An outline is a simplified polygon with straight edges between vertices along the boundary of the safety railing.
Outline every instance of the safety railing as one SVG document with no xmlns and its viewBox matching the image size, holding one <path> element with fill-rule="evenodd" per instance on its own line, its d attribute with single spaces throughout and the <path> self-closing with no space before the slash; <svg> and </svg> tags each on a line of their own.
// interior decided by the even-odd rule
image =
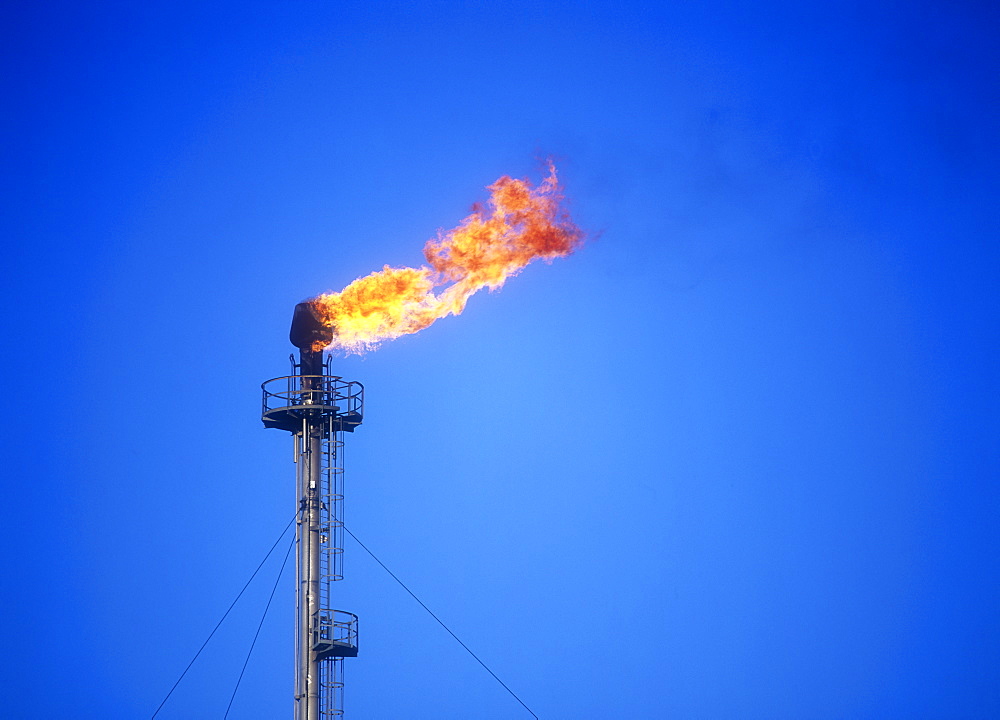
<svg viewBox="0 0 1000 720">
<path fill-rule="evenodd" d="M 306 406 L 335 408 L 339 414 L 354 414 L 361 416 L 363 412 L 363 403 L 364 389 L 361 383 L 353 381 L 344 381 L 340 376 L 320 375 L 289 375 L 268 380 L 262 384 L 263 396 L 262 414 L 265 415 L 276 410 Z"/>
<path fill-rule="evenodd" d="M 358 619 L 355 614 L 344 611 L 329 609 L 322 609 L 314 613 L 312 625 L 313 641 L 313 649 L 320 659 L 331 657 L 357 657 L 358 632 L 357 625 Z"/>
</svg>

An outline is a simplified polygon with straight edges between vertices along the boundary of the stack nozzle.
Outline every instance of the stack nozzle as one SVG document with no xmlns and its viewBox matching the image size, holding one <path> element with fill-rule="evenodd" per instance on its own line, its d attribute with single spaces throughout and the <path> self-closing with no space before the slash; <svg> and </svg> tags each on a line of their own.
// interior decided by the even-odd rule
<svg viewBox="0 0 1000 720">
<path fill-rule="evenodd" d="M 323 375 L 323 353 L 322 348 L 330 344 L 333 339 L 333 329 L 322 322 L 317 314 L 315 304 L 309 301 L 296 304 L 294 311 L 289 336 L 291 343 L 300 350 L 300 374 L 305 375 Z"/>
</svg>

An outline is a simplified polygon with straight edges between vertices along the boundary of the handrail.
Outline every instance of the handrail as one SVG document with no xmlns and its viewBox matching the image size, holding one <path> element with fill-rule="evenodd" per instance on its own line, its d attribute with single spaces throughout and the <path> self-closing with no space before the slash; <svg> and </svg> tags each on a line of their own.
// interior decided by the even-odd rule
<svg viewBox="0 0 1000 720">
<path fill-rule="evenodd" d="M 263 415 L 275 410 L 299 406 L 318 406 L 333 410 L 339 415 L 348 414 L 362 416 L 364 387 L 361 383 L 354 381 L 344 381 L 340 376 L 324 375 L 289 375 L 270 379 L 261 384 L 263 393 L 262 410 Z"/>
</svg>

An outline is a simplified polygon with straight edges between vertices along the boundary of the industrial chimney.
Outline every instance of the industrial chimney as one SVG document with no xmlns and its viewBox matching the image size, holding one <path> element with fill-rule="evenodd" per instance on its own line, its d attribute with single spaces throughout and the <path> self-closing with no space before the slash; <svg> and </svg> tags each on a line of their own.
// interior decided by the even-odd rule
<svg viewBox="0 0 1000 720">
<path fill-rule="evenodd" d="M 363 420 L 363 385 L 330 374 L 329 360 L 324 364 L 322 348 L 331 342 L 334 331 L 319 321 L 313 304 L 306 301 L 295 306 L 289 339 L 299 350 L 298 364 L 291 355 L 292 374 L 263 382 L 263 425 L 292 433 L 297 474 L 295 709 L 294 720 L 326 720 L 343 717 L 343 658 L 358 656 L 357 615 L 331 608 L 331 583 L 343 579 L 343 432 L 352 432 Z"/>
</svg>

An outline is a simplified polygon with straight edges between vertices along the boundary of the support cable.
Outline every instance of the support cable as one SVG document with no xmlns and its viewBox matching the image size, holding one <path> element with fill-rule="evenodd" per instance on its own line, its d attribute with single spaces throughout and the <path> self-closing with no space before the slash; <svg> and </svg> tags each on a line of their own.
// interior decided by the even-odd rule
<svg viewBox="0 0 1000 720">
<path fill-rule="evenodd" d="M 225 713 L 223 720 L 227 720 L 231 708 L 252 653 L 280 580 L 287 562 L 290 553 L 295 542 L 295 537 L 293 536 L 290 542 L 274 584 L 248 652 Z"/>
<path fill-rule="evenodd" d="M 495 680 L 537 720 L 538 717 L 479 657 L 436 615 L 366 546 L 346 526 L 342 526 L 345 531 L 420 605 L 475 659 Z"/>
<path fill-rule="evenodd" d="M 256 576 L 295 520 L 297 513 L 289 522 L 282 531 L 263 559 L 237 595 L 191 660 L 180 675 L 152 715 L 150 720 L 154 720 L 157 715 L 209 642 Z"/>
</svg>

